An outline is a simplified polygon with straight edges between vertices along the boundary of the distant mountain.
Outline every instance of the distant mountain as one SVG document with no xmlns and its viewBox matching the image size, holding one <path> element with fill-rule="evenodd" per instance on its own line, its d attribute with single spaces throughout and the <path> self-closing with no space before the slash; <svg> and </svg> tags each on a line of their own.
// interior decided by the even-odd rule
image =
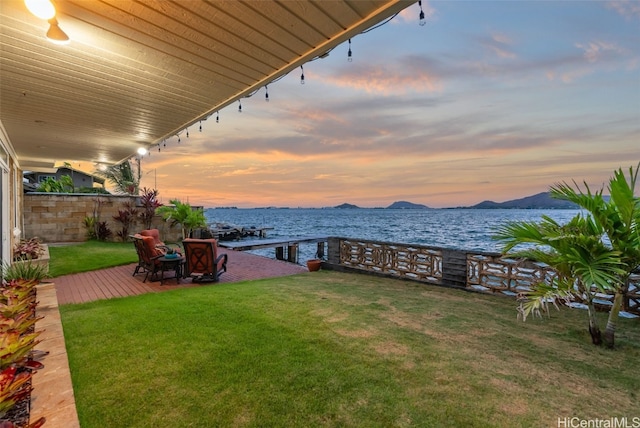
<svg viewBox="0 0 640 428">
<path fill-rule="evenodd" d="M 333 208 L 348 209 L 354 209 L 361 208 L 357 206 L 352 204 L 344 203 L 343 204 L 336 206 Z"/>
<path fill-rule="evenodd" d="M 387 207 L 387 209 L 428 209 L 429 207 L 421 204 L 417 204 L 405 201 L 397 201 Z"/>
<path fill-rule="evenodd" d="M 578 209 L 578 206 L 570 202 L 551 198 L 549 192 L 543 192 L 531 196 L 499 203 L 492 201 L 485 201 L 467 208 L 480 209 Z"/>
</svg>

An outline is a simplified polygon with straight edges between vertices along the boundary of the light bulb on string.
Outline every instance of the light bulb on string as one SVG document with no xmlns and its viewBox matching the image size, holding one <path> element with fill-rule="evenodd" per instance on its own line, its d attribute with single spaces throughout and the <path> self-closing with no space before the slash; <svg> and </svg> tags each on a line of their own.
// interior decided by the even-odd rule
<svg viewBox="0 0 640 428">
<path fill-rule="evenodd" d="M 269 86 L 265 85 L 265 101 L 268 102 L 269 102 L 269 98 L 268 87 Z"/>
<path fill-rule="evenodd" d="M 216 112 L 216 123 L 219 123 L 219 112 Z"/>
<path fill-rule="evenodd" d="M 420 8 L 419 19 L 419 24 L 420 26 L 424 26 L 426 23 L 425 15 L 422 6 L 422 1 L 420 0 L 418 0 L 418 4 Z"/>
<path fill-rule="evenodd" d="M 166 147 L 166 140 L 163 140 L 163 147 Z"/>
<path fill-rule="evenodd" d="M 238 100 L 239 104 L 238 105 L 238 112 L 241 113 L 242 113 L 242 107 L 241 100 Z"/>
<path fill-rule="evenodd" d="M 302 65 L 300 66 L 301 70 L 300 84 L 304 85 L 305 83 L 305 79 L 303 66 Z"/>
<path fill-rule="evenodd" d="M 199 121 L 199 132 L 202 132 L 202 124 L 201 122 L 203 121 Z"/>
<path fill-rule="evenodd" d="M 351 43 L 351 39 L 349 39 L 348 42 L 349 47 L 348 52 L 348 62 L 352 62 L 353 60 L 352 56 Z"/>
<path fill-rule="evenodd" d="M 180 143 L 181 141 L 181 139 L 178 133 L 177 135 L 178 139 L 177 142 Z"/>
<path fill-rule="evenodd" d="M 158 147 L 158 152 L 161 152 L 161 149 L 159 144 Z"/>
<path fill-rule="evenodd" d="M 189 131 L 187 127 L 186 132 L 186 137 L 189 138 Z"/>
</svg>

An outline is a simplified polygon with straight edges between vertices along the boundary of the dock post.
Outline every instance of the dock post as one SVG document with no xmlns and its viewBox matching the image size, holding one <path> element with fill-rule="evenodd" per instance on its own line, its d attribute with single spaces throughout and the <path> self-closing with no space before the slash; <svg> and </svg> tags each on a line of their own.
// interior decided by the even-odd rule
<svg viewBox="0 0 640 428">
<path fill-rule="evenodd" d="M 324 242 L 318 242 L 317 245 L 317 252 L 316 254 L 318 259 L 323 259 L 325 254 L 325 246 Z"/>
</svg>

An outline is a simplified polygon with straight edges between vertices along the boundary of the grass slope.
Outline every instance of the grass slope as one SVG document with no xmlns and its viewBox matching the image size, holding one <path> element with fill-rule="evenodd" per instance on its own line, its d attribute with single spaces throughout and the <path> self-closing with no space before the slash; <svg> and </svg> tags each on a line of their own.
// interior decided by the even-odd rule
<svg viewBox="0 0 640 428">
<path fill-rule="evenodd" d="M 640 325 L 637 320 L 622 320 L 615 352 L 591 346 L 586 329 L 586 315 L 583 311 L 564 309 L 543 320 L 516 321 L 515 301 L 383 278 L 323 272 L 241 283 L 216 285 L 60 307 L 80 420 L 83 428 L 114 426 L 141 427 L 176 426 L 202 427 L 225 426 L 372 426 L 459 426 L 472 427 L 555 426 L 562 417 L 599 418 L 637 414 L 640 350 Z"/>
</svg>

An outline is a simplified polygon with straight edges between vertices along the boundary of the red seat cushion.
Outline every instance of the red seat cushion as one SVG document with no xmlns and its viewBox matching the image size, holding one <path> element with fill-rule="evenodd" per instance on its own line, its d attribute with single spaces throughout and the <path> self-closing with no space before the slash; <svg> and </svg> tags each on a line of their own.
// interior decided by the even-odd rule
<svg viewBox="0 0 640 428">
<path fill-rule="evenodd" d="M 154 245 L 164 245 L 164 244 L 160 239 L 159 230 L 157 229 L 147 229 L 149 230 L 144 230 L 140 232 L 140 235 L 145 236 L 149 236 L 153 238 L 154 240 Z"/>
<path fill-rule="evenodd" d="M 142 235 L 142 239 L 149 255 L 151 258 L 164 255 L 164 253 L 157 248 L 156 247 L 155 241 L 153 237 L 151 236 L 146 236 Z"/>
</svg>

